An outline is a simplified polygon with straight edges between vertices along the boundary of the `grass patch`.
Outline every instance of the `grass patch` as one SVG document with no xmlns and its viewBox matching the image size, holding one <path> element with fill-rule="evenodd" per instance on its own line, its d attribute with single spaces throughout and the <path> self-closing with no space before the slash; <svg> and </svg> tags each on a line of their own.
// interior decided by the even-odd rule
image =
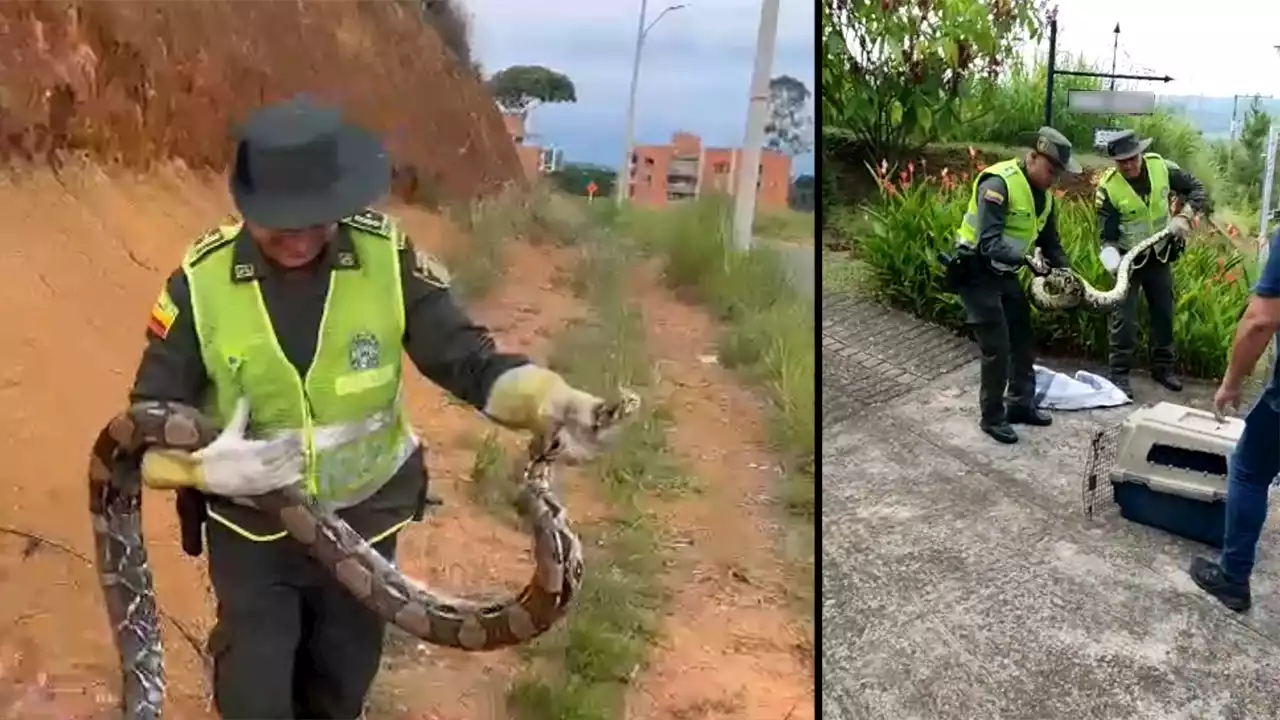
<svg viewBox="0 0 1280 720">
<path fill-rule="evenodd" d="M 753 234 L 758 237 L 808 245 L 814 243 L 816 216 L 812 213 L 805 213 L 790 209 L 764 210 L 757 213 L 753 226 Z"/>
<path fill-rule="evenodd" d="M 498 433 L 492 430 L 485 433 L 478 441 L 467 488 L 471 500 L 508 523 L 519 526 L 520 519 L 514 505 L 518 492 L 518 487 L 514 479 L 519 459 L 509 454 L 500 441 Z"/>
<path fill-rule="evenodd" d="M 839 294 L 856 294 L 866 286 L 867 280 L 867 269 L 865 263 L 853 257 L 852 253 L 835 251 L 824 249 L 821 256 L 822 268 L 822 286 L 824 294 L 828 293 Z"/>
<path fill-rule="evenodd" d="M 551 208 L 552 198 L 547 190 L 540 185 L 525 187 L 513 185 L 496 195 L 449 208 L 447 215 L 466 239 L 449 247 L 443 255 L 451 273 L 453 291 L 465 300 L 472 301 L 487 295 L 505 275 L 506 269 L 504 250 L 508 241 L 519 238 L 536 244 L 563 229 Z"/>
<path fill-rule="evenodd" d="M 581 528 L 588 567 L 582 594 L 563 624 L 523 649 L 532 662 L 507 695 L 508 712 L 518 720 L 612 720 L 623 716 L 627 684 L 644 661 L 655 634 L 666 595 L 656 577 L 664 562 L 663 545 L 636 500 L 652 491 L 679 487 L 686 480 L 669 458 L 664 440 L 670 417 L 645 402 L 636 418 L 624 427 L 615 447 L 592 467 L 614 509 L 612 519 Z M 571 325 L 555 342 L 550 365 L 575 385 L 609 398 L 620 386 L 642 391 L 651 381 L 642 314 L 628 303 L 624 289 L 627 260 L 626 248 L 592 241 L 584 250 L 584 262 L 574 278 L 575 288 L 594 305 L 593 317 Z"/>
<path fill-rule="evenodd" d="M 661 212 L 629 210 L 619 222 L 650 251 L 662 257 L 664 282 L 711 308 L 726 325 L 719 352 L 721 362 L 765 389 L 772 407 L 770 428 L 776 448 L 784 458 L 785 474 L 777 492 L 788 513 L 799 522 L 793 532 L 801 539 L 786 543 L 807 582 L 799 599 L 811 611 L 812 544 L 815 510 L 816 436 L 814 306 L 795 291 L 779 253 L 762 243 L 746 253 L 732 251 L 728 207 L 723 201 L 708 198 Z"/>
</svg>

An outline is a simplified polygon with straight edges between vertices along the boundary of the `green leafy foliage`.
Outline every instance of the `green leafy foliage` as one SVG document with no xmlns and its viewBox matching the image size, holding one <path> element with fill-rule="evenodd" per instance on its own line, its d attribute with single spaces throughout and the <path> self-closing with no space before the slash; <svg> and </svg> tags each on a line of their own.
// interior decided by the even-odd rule
<svg viewBox="0 0 1280 720">
<path fill-rule="evenodd" d="M 596 186 L 595 196 L 608 198 L 613 195 L 616 178 L 616 172 L 609 168 L 601 166 L 569 163 L 547 176 L 558 189 L 568 194 L 578 196 L 588 196 L 588 185 L 594 182 Z"/>
<path fill-rule="evenodd" d="M 997 77 L 1004 59 L 1015 54 L 1018 41 L 1039 36 L 1041 12 L 1035 0 L 823 0 L 821 19 L 823 142 L 849 143 L 865 159 L 887 157 L 892 161 L 930 141 L 957 121 L 956 107 L 966 80 L 981 76 Z"/>
</svg>

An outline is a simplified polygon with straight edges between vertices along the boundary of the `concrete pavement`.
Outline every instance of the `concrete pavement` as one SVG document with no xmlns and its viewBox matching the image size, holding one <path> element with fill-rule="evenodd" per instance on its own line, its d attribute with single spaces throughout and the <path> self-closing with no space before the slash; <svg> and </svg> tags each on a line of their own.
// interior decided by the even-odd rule
<svg viewBox="0 0 1280 720">
<path fill-rule="evenodd" d="M 1009 448 L 989 440 L 976 426 L 977 366 L 969 343 L 905 316 L 857 300 L 823 301 L 822 591 L 823 717 L 832 720 L 1115 720 L 1280 717 L 1280 553 L 1273 523 L 1264 534 L 1251 614 L 1236 616 L 1199 592 L 1184 573 L 1188 561 L 1211 550 L 1120 519 L 1113 510 L 1090 522 L 1081 515 L 1080 477 L 1092 428 L 1122 420 L 1133 408 L 1055 414 L 1054 427 L 1019 429 L 1024 441 Z M 1213 388 L 1197 384 L 1174 396 L 1135 376 L 1139 399 L 1204 406 Z"/>
</svg>

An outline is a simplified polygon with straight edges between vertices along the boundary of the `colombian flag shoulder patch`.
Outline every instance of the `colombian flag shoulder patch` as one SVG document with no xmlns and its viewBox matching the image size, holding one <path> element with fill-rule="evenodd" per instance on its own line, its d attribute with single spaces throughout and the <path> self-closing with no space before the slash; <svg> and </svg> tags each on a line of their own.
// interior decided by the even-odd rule
<svg viewBox="0 0 1280 720">
<path fill-rule="evenodd" d="M 1005 197 L 997 191 L 992 189 L 985 189 L 983 196 L 984 200 L 992 204 L 1001 205 L 1005 202 Z"/>
<path fill-rule="evenodd" d="M 161 292 L 152 308 L 148 322 L 147 329 L 161 339 L 166 339 L 169 332 L 179 313 L 177 306 L 172 300 L 166 287 Z"/>
</svg>

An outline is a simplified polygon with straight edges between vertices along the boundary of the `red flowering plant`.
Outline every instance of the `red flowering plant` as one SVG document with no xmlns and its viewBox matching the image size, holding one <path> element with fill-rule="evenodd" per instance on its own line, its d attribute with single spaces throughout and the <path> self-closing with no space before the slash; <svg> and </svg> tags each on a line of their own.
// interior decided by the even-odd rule
<svg viewBox="0 0 1280 720">
<path fill-rule="evenodd" d="M 969 147 L 967 167 L 944 167 L 936 173 L 928 172 L 925 160 L 910 161 L 896 168 L 885 159 L 867 167 L 880 190 L 877 200 L 868 210 L 869 224 L 857 243 L 860 256 L 866 261 L 875 292 L 882 300 L 931 321 L 964 331 L 964 314 L 955 295 L 945 286 L 939 254 L 954 251 L 955 235 L 971 197 L 974 179 L 987 167 L 979 150 Z M 1200 241 L 1210 230 L 1204 222 L 1174 267 L 1178 309 L 1174 329 L 1183 371 L 1193 376 L 1218 377 L 1225 370 L 1234 324 L 1247 301 L 1250 284 L 1248 257 L 1236 245 Z M 1100 242 L 1093 199 L 1054 189 L 1058 235 L 1074 270 L 1098 289 L 1111 288 L 1116 280 L 1104 269 L 1098 257 Z M 1038 345 L 1046 350 L 1104 360 L 1108 349 L 1107 316 L 1081 311 L 1032 313 Z M 1146 321 L 1139 322 L 1140 334 L 1145 334 Z M 1224 233 L 1240 235 L 1233 226 Z"/>
</svg>

